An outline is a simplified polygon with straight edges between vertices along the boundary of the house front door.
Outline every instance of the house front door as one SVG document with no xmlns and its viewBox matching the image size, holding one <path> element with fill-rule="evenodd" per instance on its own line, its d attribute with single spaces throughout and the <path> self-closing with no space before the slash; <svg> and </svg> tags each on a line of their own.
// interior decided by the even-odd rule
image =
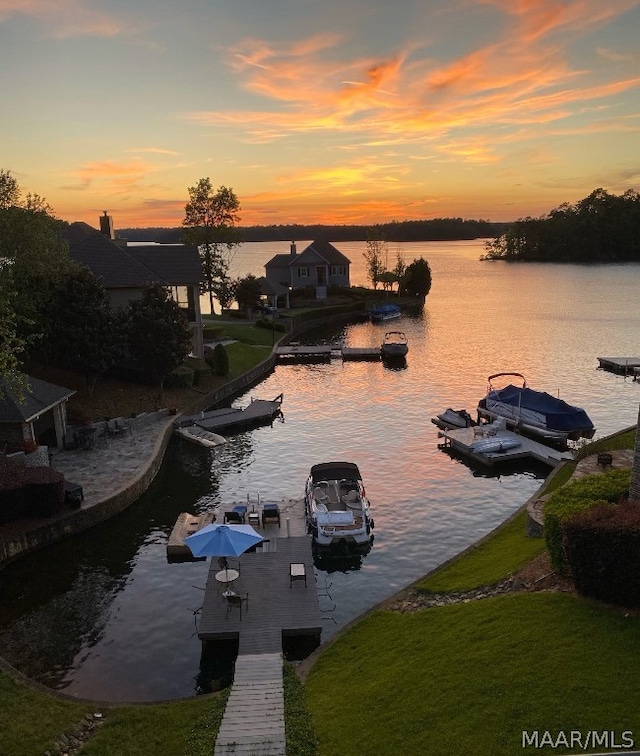
<svg viewBox="0 0 640 756">
<path fill-rule="evenodd" d="M 327 286 L 327 270 L 326 266 L 316 266 L 316 286 Z"/>
</svg>

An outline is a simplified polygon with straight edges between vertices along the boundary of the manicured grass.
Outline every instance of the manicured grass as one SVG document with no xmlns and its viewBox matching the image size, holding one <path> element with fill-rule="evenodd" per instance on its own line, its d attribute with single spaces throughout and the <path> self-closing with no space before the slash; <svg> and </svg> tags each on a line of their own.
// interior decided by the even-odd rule
<svg viewBox="0 0 640 756">
<path fill-rule="evenodd" d="M 198 698 L 177 703 L 122 707 L 108 711 L 104 724 L 82 749 L 83 756 L 156 756 L 209 756 L 213 751 L 213 747 L 228 695 L 226 693 L 216 697 Z"/>
<path fill-rule="evenodd" d="M 53 749 L 56 740 L 62 733 L 70 731 L 74 725 L 80 723 L 86 714 L 93 713 L 93 708 L 86 704 L 65 701 L 34 689 L 16 680 L 0 668 L 0 752 L 5 756 L 32 756 L 43 753 L 48 749 Z"/>
<path fill-rule="evenodd" d="M 640 620 L 562 593 L 525 593 L 418 611 L 410 614 L 377 611 L 352 628 L 325 651 L 312 669 L 305 683 L 322 756 L 396 756 L 400 754 L 486 754 L 511 756 L 522 751 L 522 731 L 595 730 L 640 731 L 640 712 L 636 704 L 640 686 Z M 572 753 L 576 750 L 536 749 L 540 753 Z"/>
<path fill-rule="evenodd" d="M 522 567 L 533 558 L 545 550 L 544 538 L 531 538 L 526 536 L 525 527 L 527 513 L 523 510 L 513 520 L 502 527 L 488 540 L 466 552 L 464 556 L 437 570 L 415 585 L 418 590 L 434 593 L 471 590 L 478 587 L 497 583 Z"/>
</svg>

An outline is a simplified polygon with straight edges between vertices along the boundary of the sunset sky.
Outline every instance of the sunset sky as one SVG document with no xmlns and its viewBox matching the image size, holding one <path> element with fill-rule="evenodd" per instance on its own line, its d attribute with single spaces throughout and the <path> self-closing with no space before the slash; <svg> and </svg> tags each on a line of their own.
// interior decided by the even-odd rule
<svg viewBox="0 0 640 756">
<path fill-rule="evenodd" d="M 180 226 L 189 188 L 208 175 L 214 186 L 231 186 L 241 202 L 241 224 L 318 223 L 369 223 L 452 216 L 502 221 L 543 214 L 564 202 L 576 202 L 598 186 L 617 194 L 640 186 L 640 0 L 193 0 L 0 0 L 0 94 L 0 168 L 13 172 L 23 190 L 45 196 L 59 218 L 97 225 L 102 210 L 109 210 L 117 226 Z"/>
</svg>

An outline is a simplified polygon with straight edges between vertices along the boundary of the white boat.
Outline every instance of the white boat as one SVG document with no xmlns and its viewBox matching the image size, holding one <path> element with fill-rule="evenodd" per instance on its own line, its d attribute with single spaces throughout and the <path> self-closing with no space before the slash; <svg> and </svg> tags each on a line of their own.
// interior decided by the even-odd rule
<svg viewBox="0 0 640 756">
<path fill-rule="evenodd" d="M 193 425 L 193 426 L 178 427 L 174 429 L 174 434 L 181 438 L 205 447 L 212 448 L 220 445 L 226 443 L 227 439 L 223 436 Z"/>
<path fill-rule="evenodd" d="M 385 334 L 384 340 L 381 346 L 381 351 L 383 358 L 396 358 L 405 357 L 408 352 L 408 345 L 405 333 L 401 331 L 390 331 Z"/>
<path fill-rule="evenodd" d="M 337 546 L 346 547 L 365 544 L 372 541 L 371 531 L 375 525 L 369 511 L 369 503 L 357 464 L 346 462 L 329 462 L 314 465 L 311 469 L 305 490 L 305 511 L 308 527 L 312 535 L 313 543 L 319 546 Z"/>
<path fill-rule="evenodd" d="M 455 410 L 451 408 L 447 408 L 446 410 L 430 420 L 439 427 L 444 430 L 459 428 L 471 427 L 476 424 L 466 410 Z"/>
<path fill-rule="evenodd" d="M 489 375 L 487 395 L 478 403 L 478 418 L 491 422 L 500 418 L 505 418 L 508 428 L 530 435 L 543 441 L 558 443 L 566 443 L 568 439 L 589 438 L 593 436 L 595 431 L 594 425 L 583 408 L 570 405 L 566 402 L 547 393 L 529 389 L 523 375 L 519 373 L 508 372 Z M 515 377 L 521 381 L 521 386 L 510 384 L 501 389 L 495 389 L 491 381 L 500 377 Z"/>
</svg>

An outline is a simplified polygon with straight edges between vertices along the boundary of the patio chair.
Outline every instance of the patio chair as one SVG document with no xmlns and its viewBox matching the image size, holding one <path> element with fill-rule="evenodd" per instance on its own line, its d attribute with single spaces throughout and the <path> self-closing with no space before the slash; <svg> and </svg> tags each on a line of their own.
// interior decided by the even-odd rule
<svg viewBox="0 0 640 756">
<path fill-rule="evenodd" d="M 263 528 L 267 522 L 277 522 L 279 527 L 281 523 L 280 517 L 280 513 L 278 505 L 274 503 L 267 503 L 263 505 L 262 516 L 262 522 Z"/>
<path fill-rule="evenodd" d="M 224 523 L 241 524 L 245 522 L 244 516 L 238 512 L 234 510 L 230 511 L 226 511 L 224 514 Z"/>
<path fill-rule="evenodd" d="M 235 608 L 239 608 L 240 620 L 242 620 L 242 604 L 245 603 L 245 611 L 248 611 L 248 604 L 249 596 L 248 592 L 241 594 L 231 592 L 227 592 L 225 598 L 227 603 L 225 619 L 228 619 L 229 615 Z"/>
</svg>

